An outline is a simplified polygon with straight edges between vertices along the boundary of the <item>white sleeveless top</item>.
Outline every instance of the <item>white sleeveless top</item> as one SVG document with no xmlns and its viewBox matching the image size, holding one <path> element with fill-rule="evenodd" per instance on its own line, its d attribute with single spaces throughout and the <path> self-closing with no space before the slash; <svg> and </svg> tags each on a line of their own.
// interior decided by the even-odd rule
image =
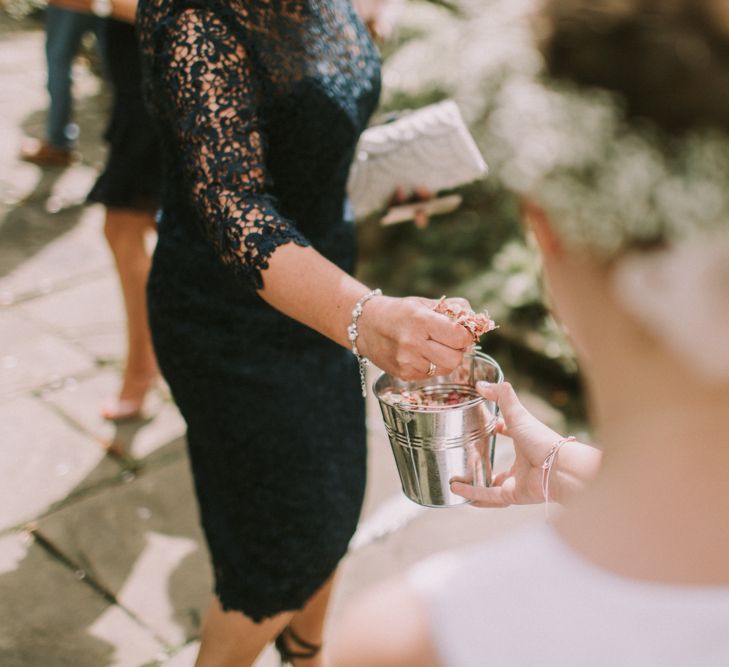
<svg viewBox="0 0 729 667">
<path fill-rule="evenodd" d="M 448 667 L 729 667 L 729 587 L 680 586 L 643 582 L 613 575 L 589 563 L 568 548 L 550 528 L 539 525 L 502 540 L 462 552 L 441 554 L 418 565 L 409 574 L 409 582 L 425 603 L 442 666 Z"/>
</svg>

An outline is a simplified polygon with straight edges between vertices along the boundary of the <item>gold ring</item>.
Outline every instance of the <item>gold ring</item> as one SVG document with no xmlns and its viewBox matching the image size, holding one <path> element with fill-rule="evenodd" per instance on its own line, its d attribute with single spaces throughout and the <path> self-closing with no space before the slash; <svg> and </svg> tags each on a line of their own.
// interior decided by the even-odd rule
<svg viewBox="0 0 729 667">
<path fill-rule="evenodd" d="M 427 377 L 431 377 L 435 375 L 437 369 L 436 365 L 432 362 L 430 362 L 429 368 L 427 372 Z"/>
</svg>

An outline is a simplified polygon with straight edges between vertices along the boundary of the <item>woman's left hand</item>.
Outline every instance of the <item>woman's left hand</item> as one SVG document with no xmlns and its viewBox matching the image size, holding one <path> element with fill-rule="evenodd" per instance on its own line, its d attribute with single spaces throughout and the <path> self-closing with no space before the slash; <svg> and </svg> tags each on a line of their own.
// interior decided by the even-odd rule
<svg viewBox="0 0 729 667">
<path fill-rule="evenodd" d="M 451 483 L 452 492 L 471 501 L 472 506 L 491 508 L 540 503 L 545 501 L 543 489 L 544 462 L 554 445 L 563 440 L 562 436 L 541 422 L 524 407 L 509 383 L 492 384 L 480 382 L 477 386 L 478 392 L 486 399 L 497 403 L 501 411 L 501 419 L 497 427 L 497 431 L 511 438 L 515 449 L 515 460 L 510 470 L 496 475 L 490 488 L 476 487 L 455 479 Z M 594 447 L 572 440 L 560 452 L 550 489 L 550 499 L 562 503 L 577 492 L 584 483 L 596 476 L 601 460 L 601 453 Z"/>
<path fill-rule="evenodd" d="M 430 201 L 435 197 L 434 193 L 424 186 L 416 186 L 412 191 L 408 192 L 404 186 L 397 186 L 390 199 L 389 206 L 390 211 L 396 208 L 401 208 L 405 206 L 412 209 L 407 215 L 413 219 L 416 227 L 421 229 L 427 226 L 430 220 L 430 216 L 425 207 L 418 206 L 418 204 Z M 381 220 L 386 221 L 388 214 L 385 214 Z"/>
</svg>

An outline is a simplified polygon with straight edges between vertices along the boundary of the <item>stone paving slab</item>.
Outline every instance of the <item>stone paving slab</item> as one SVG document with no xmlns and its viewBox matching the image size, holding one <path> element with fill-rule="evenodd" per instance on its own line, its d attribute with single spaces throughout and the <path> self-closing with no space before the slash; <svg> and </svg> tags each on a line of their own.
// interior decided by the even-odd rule
<svg viewBox="0 0 729 667">
<path fill-rule="evenodd" d="M 207 553 L 203 543 L 187 460 L 181 455 L 176 462 L 155 468 L 148 468 L 136 479 L 127 484 L 108 489 L 105 493 L 82 500 L 40 520 L 38 531 L 71 561 L 84 568 L 92 579 L 115 596 L 120 605 L 131 612 L 171 646 L 180 646 L 197 634 L 201 617 L 209 599 L 211 584 Z"/>
<path fill-rule="evenodd" d="M 126 326 L 123 305 L 118 280 L 114 274 L 108 273 L 95 277 L 91 277 L 63 289 L 57 289 L 49 294 L 19 304 L 16 310 L 29 316 L 33 321 L 43 324 L 48 330 L 59 334 L 60 338 L 71 343 L 94 358 L 97 363 L 119 362 L 126 356 Z"/>
<path fill-rule="evenodd" d="M 81 160 L 66 168 L 45 169 L 16 159 L 15 164 L 0 168 L 0 180 L 4 185 L 0 202 L 5 209 L 5 222 L 19 225 L 30 207 L 48 215 L 47 223 L 62 227 L 76 222 L 86 203 L 87 195 L 98 177 L 99 168 Z M 4 139 L 7 145 L 19 144 L 23 141 L 6 129 L 0 129 L 0 140 Z M 32 133 L 43 136 L 43 130 Z"/>
<path fill-rule="evenodd" d="M 71 339 L 80 340 L 87 331 L 95 329 L 103 330 L 123 327 L 125 322 L 123 305 L 118 281 L 114 274 L 105 274 L 93 279 L 88 279 L 64 289 L 59 289 L 50 294 L 19 304 L 18 310 L 29 314 L 33 320 L 47 324 L 56 331 Z"/>
<path fill-rule="evenodd" d="M 20 264 L 40 254 L 48 243 L 68 232 L 90 213 L 99 223 L 104 215 L 100 206 L 85 210 L 80 207 L 96 177 L 105 148 L 100 138 L 107 121 L 108 95 L 99 79 L 83 64 L 74 65 L 73 72 L 74 116 L 81 129 L 80 147 L 85 159 L 68 169 L 42 170 L 36 166 L 19 161 L 16 157 L 23 135 L 43 137 L 48 100 L 45 79 L 44 31 L 41 22 L 26 21 L 21 27 L 0 14 L 0 26 L 3 30 L 0 46 L 0 74 L 3 84 L 0 94 L 0 144 L 4 149 L 0 161 L 0 304 L 7 304 L 23 292 L 32 291 L 39 282 L 48 282 L 47 275 L 34 276 L 36 280 L 27 280 L 28 275 L 38 270 L 50 272 L 53 278 L 76 273 L 88 267 L 88 259 L 97 253 L 87 253 L 83 244 L 77 244 L 72 254 L 67 253 L 60 273 L 52 255 L 28 266 Z M 95 234 L 95 241 L 103 243 L 99 235 Z M 19 275 L 7 275 L 18 269 Z"/>
<path fill-rule="evenodd" d="M 77 344 L 96 359 L 97 363 L 104 365 L 113 364 L 123 364 L 125 359 L 127 344 L 126 332 L 121 328 L 116 328 L 106 327 L 95 330 L 86 330 L 81 337 L 76 340 Z"/>
<path fill-rule="evenodd" d="M 50 407 L 33 397 L 22 397 L 0 405 L 0 438 L 3 454 L 0 458 L 0 530 L 31 520 L 71 495 L 79 493 L 101 483 L 119 477 L 120 467 L 107 457 L 102 447 L 91 438 L 71 426 Z"/>
<path fill-rule="evenodd" d="M 36 183 L 31 199 L 19 202 L 15 206 L 2 206 L 0 225 L 0 240 L 3 250 L 0 256 L 0 275 L 8 277 L 2 279 L 2 305 L 8 305 L 22 298 L 49 291 L 54 286 L 43 273 L 35 280 L 21 279 L 35 268 L 40 269 L 46 274 L 49 269 L 53 271 L 54 266 L 44 267 L 42 261 L 31 263 L 27 269 L 22 265 L 38 256 L 41 260 L 45 258 L 44 251 L 75 228 L 83 214 L 83 210 L 79 205 L 55 214 L 50 214 L 46 207 L 55 205 L 50 198 L 55 184 L 55 177 L 48 173 L 44 174 L 42 179 Z M 73 268 L 81 259 L 80 252 L 73 252 L 75 256 L 63 258 L 66 267 L 57 273 L 73 274 Z M 12 275 L 22 267 L 21 276 Z M 11 193 L 5 195 L 11 199 L 15 196 Z"/>
<path fill-rule="evenodd" d="M 103 236 L 103 208 L 96 206 L 70 211 L 66 210 L 53 215 L 35 206 L 22 206 L 13 211 L 10 222 L 6 219 L 0 232 L 3 242 L 0 252 L 0 279 L 0 304 L 7 305 L 26 298 L 50 293 L 59 286 L 74 284 L 102 275 L 111 275 L 112 259 Z M 18 256 L 22 257 L 22 264 L 18 260 Z"/>
<path fill-rule="evenodd" d="M 43 49 L 43 33 L 40 25 L 38 31 L 3 32 L 0 42 L 0 74 L 4 84 L 0 89 L 0 102 L 9 128 L 18 125 L 27 114 L 28 110 L 43 109 L 47 102 L 45 64 Z M 7 159 L 2 161 L 7 165 Z"/>
<path fill-rule="evenodd" d="M 85 379 L 43 393 L 43 399 L 61 411 L 107 447 L 115 445 L 115 452 L 147 462 L 173 441 L 178 441 L 180 453 L 185 446 L 181 439 L 185 433 L 185 423 L 175 405 L 165 397 L 163 392 L 154 390 L 145 403 L 145 419 L 128 421 L 116 424 L 101 418 L 100 407 L 105 399 L 119 392 L 120 374 L 112 368 L 97 372 Z"/>
<path fill-rule="evenodd" d="M 195 641 L 183 647 L 169 659 L 163 663 L 165 667 L 193 667 L 199 650 L 199 641 Z"/>
<path fill-rule="evenodd" d="M 0 539 L 0 664 L 7 667 L 137 667 L 164 656 L 164 645 L 150 632 L 75 576 L 74 572 L 55 559 L 36 542 L 28 543 L 21 535 L 11 534 Z"/>
<path fill-rule="evenodd" d="M 64 378 L 89 372 L 95 366 L 93 358 L 74 345 L 62 340 L 48 332 L 45 328 L 13 310 L 0 310 L 0 401 L 10 398 L 20 392 L 58 383 Z"/>
<path fill-rule="evenodd" d="M 36 191 L 50 191 L 51 183 L 56 180 L 54 176 L 41 174 L 36 167 L 28 163 L 17 161 L 1 161 L 0 166 L 0 209 L 4 217 L 27 198 L 33 196 Z M 0 124 L 0 145 L 11 150 L 16 150 L 16 146 L 19 142 L 17 129 Z"/>
</svg>

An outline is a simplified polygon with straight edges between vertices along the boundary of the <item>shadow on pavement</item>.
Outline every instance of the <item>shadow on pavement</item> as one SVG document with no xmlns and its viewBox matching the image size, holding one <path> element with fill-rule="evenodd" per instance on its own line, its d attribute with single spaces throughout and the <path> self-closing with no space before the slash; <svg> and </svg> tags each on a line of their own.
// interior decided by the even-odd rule
<svg viewBox="0 0 729 667">
<path fill-rule="evenodd" d="M 66 168 L 39 168 L 40 176 L 32 190 L 16 200 L 12 193 L 14 189 L 10 184 L 11 196 L 0 204 L 0 244 L 3 248 L 0 264 L 0 276 L 5 276 L 56 239 L 70 230 L 78 223 L 81 212 L 86 204 L 86 196 L 96 176 L 88 171 L 91 166 L 96 172 L 102 168 L 106 149 L 102 136 L 108 117 L 108 94 L 103 90 L 99 94 L 82 98 L 74 103 L 74 121 L 82 128 L 78 147 L 83 161 Z M 46 110 L 39 110 L 28 115 L 20 125 L 26 136 L 44 137 Z M 5 146 L 14 154 L 21 146 Z"/>
<path fill-rule="evenodd" d="M 158 656 L 161 651 L 180 647 L 198 635 L 202 612 L 210 596 L 210 577 L 207 555 L 198 525 L 198 517 L 182 437 L 168 443 L 140 462 L 119 454 L 128 450 L 137 430 L 131 422 L 118 430 L 113 458 L 122 464 L 117 478 L 101 482 L 30 526 L 34 538 L 15 568 L 0 575 L 0 664 L 4 667 L 39 665 L 98 667 L 114 664 L 143 665 Z M 23 539 L 17 533 L 0 539 Z"/>
</svg>

